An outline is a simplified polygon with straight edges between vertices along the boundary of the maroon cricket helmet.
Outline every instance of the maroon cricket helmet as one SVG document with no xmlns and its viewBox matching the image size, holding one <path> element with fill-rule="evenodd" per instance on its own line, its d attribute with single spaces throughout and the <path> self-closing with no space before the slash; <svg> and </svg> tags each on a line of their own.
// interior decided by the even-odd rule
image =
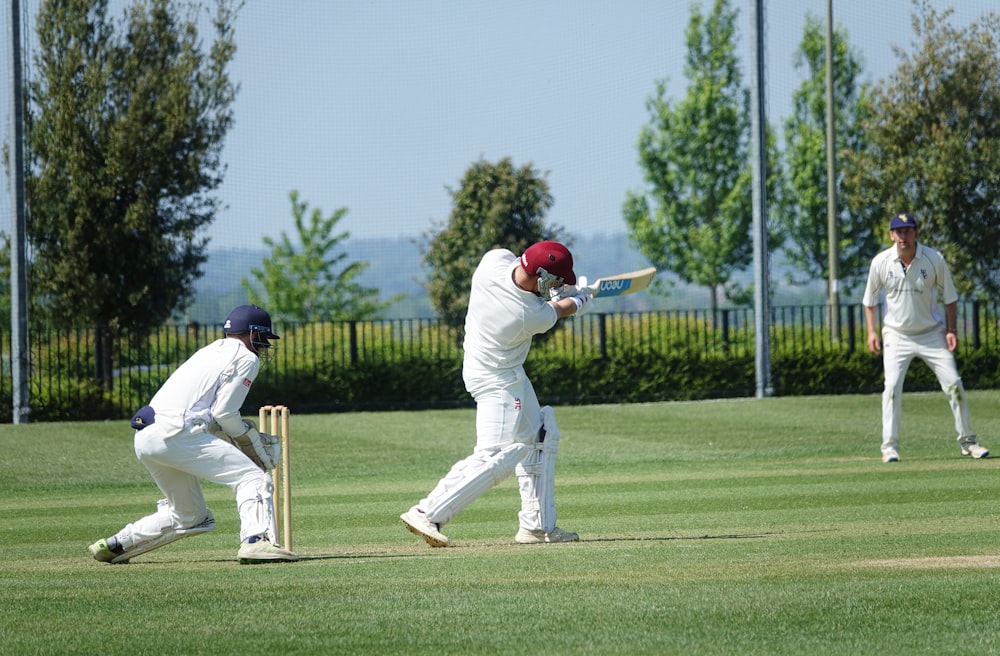
<svg viewBox="0 0 1000 656">
<path fill-rule="evenodd" d="M 563 284 L 570 285 L 576 285 L 576 276 L 573 270 L 573 257 L 567 247 L 561 243 L 554 241 L 543 241 L 534 244 L 525 250 L 520 259 L 522 267 L 531 275 L 539 275 L 539 269 L 543 269 L 548 273 L 560 279 Z"/>
</svg>

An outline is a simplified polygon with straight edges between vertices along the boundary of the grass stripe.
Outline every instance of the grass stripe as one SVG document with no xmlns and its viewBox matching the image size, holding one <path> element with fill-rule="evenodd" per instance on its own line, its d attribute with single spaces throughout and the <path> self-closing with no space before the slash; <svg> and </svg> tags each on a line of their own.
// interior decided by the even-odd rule
<svg viewBox="0 0 1000 656">
<path fill-rule="evenodd" d="M 127 422 L 89 422 L 0 426 L 0 530 L 6 550 L 0 562 L 0 654 L 492 654 L 919 654 L 998 654 L 1000 560 L 996 498 L 1000 497 L 1000 392 L 970 392 L 973 423 L 998 457 L 977 461 L 959 456 L 943 394 L 905 396 L 902 462 L 886 465 L 879 460 L 879 398 L 871 395 L 558 408 L 561 432 L 558 496 L 561 526 L 581 533 L 581 543 L 525 547 L 513 543 L 519 495 L 512 479 L 486 494 L 445 528 L 455 547 L 431 550 L 404 529 L 397 517 L 472 447 L 473 414 L 470 410 L 294 415 L 292 419 L 295 540 L 301 563 L 247 567 L 235 563 L 239 526 L 229 490 L 206 484 L 205 493 L 218 521 L 215 532 L 169 545 L 122 567 L 92 561 L 85 545 L 153 509 L 159 494 L 133 455 Z"/>
</svg>

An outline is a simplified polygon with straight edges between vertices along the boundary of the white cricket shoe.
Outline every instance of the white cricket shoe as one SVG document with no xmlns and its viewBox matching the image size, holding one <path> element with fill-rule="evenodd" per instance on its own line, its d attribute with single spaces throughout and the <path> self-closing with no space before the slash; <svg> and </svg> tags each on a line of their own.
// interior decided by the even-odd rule
<svg viewBox="0 0 1000 656">
<path fill-rule="evenodd" d="M 989 455 L 989 451 L 987 448 L 975 441 L 967 441 L 961 444 L 961 454 L 964 456 L 970 456 L 975 459 L 979 459 L 984 458 Z"/>
<path fill-rule="evenodd" d="M 101 562 L 115 563 L 128 562 L 127 560 L 119 561 L 114 560 L 125 552 L 120 547 L 116 550 L 112 550 L 105 539 L 101 539 L 87 547 L 95 559 Z"/>
<path fill-rule="evenodd" d="M 238 553 L 238 559 L 241 564 L 252 564 L 277 561 L 293 562 L 298 560 L 298 556 L 294 553 L 285 549 L 266 540 L 260 539 L 255 542 L 244 542 L 241 546 Z"/>
<path fill-rule="evenodd" d="M 900 460 L 898 452 L 894 449 L 890 449 L 883 452 L 882 459 L 884 463 L 894 462 L 898 462 Z"/>
<path fill-rule="evenodd" d="M 552 532 L 546 533 L 543 529 L 529 530 L 521 527 L 515 537 L 515 541 L 520 544 L 531 544 L 554 543 L 570 542 L 579 541 L 579 535 L 574 532 L 565 531 L 559 527 L 555 527 Z"/>
<path fill-rule="evenodd" d="M 448 547 L 450 543 L 449 539 L 440 532 L 438 525 L 432 522 L 427 518 L 426 514 L 414 506 L 408 511 L 400 516 L 400 518 L 408 530 L 412 533 L 421 537 L 432 547 Z"/>
</svg>

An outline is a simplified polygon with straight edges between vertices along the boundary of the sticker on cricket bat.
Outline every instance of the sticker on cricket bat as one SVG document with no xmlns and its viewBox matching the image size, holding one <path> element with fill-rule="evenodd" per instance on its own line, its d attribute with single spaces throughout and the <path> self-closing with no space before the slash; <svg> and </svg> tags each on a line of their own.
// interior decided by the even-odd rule
<svg viewBox="0 0 1000 656">
<path fill-rule="evenodd" d="M 648 287 L 656 273 L 656 267 L 649 267 L 641 270 L 600 278 L 590 285 L 595 289 L 594 298 L 625 295 L 644 290 Z"/>
</svg>

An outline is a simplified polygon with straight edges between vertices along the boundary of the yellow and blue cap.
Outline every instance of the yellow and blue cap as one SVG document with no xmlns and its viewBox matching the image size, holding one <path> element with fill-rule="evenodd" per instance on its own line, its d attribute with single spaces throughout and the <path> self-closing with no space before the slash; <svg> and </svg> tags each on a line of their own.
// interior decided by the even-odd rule
<svg viewBox="0 0 1000 656">
<path fill-rule="evenodd" d="M 914 218 L 908 214 L 904 213 L 901 213 L 892 218 L 890 225 L 890 230 L 894 230 L 902 228 L 910 228 L 917 229 L 917 224 Z"/>
</svg>

